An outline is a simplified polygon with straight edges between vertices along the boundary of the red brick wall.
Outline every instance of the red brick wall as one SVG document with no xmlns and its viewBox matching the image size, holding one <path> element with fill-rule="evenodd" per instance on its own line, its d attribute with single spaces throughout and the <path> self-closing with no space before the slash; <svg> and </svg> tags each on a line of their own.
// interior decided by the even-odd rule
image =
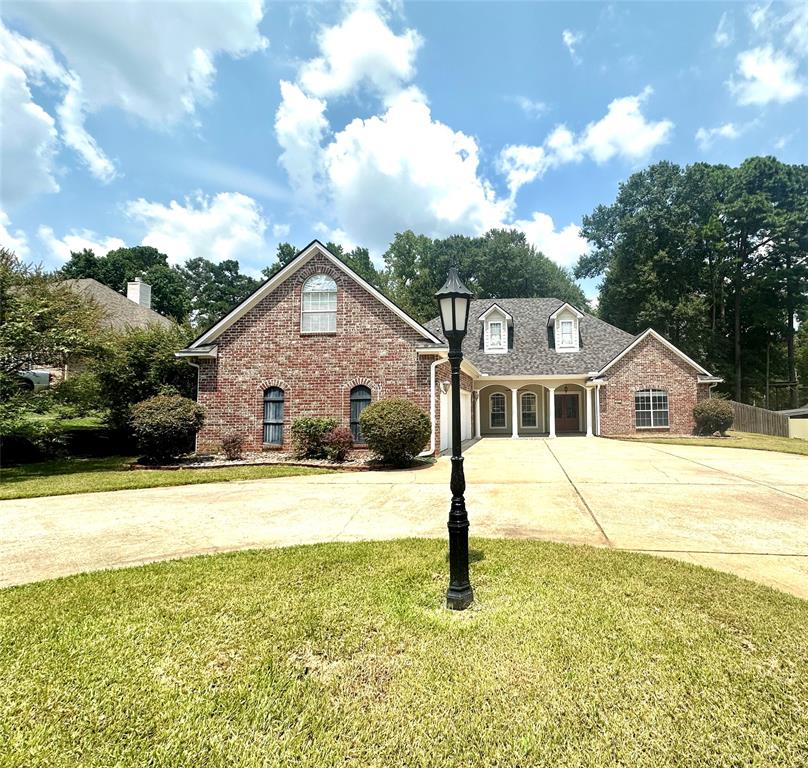
<svg viewBox="0 0 808 768">
<path fill-rule="evenodd" d="M 600 422 L 602 436 L 656 433 L 691 435 L 694 429 L 693 408 L 697 401 L 709 397 L 709 386 L 697 383 L 697 371 L 653 337 L 648 337 L 627 355 L 615 364 L 604 376 L 606 384 L 601 390 L 601 409 Z M 669 427 L 656 429 L 644 428 L 636 429 L 635 420 L 634 392 L 647 388 L 666 390 L 668 394 L 669 412 Z"/>
<path fill-rule="evenodd" d="M 360 383 L 370 387 L 373 400 L 403 396 L 429 412 L 429 367 L 434 358 L 418 358 L 415 348 L 427 340 L 326 259 L 318 254 L 217 338 L 218 359 L 200 360 L 198 401 L 206 408 L 206 422 L 198 437 L 198 450 L 217 450 L 225 433 L 241 432 L 248 450 L 261 449 L 263 437 L 263 391 L 272 385 L 284 389 L 284 447 L 290 446 L 290 425 L 297 418 L 304 415 L 334 416 L 347 427 L 350 419 L 349 393 L 352 387 Z M 337 283 L 337 331 L 332 334 L 300 334 L 301 290 L 306 279 L 317 272 L 331 275 Z"/>
</svg>

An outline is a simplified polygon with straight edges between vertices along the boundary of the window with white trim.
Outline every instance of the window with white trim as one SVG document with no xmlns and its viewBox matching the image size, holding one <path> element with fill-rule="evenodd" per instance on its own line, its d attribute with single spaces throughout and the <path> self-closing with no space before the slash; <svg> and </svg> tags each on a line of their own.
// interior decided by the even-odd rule
<svg viewBox="0 0 808 768">
<path fill-rule="evenodd" d="M 506 428 L 506 406 L 505 395 L 499 392 L 490 394 L 489 405 L 489 419 L 491 428 Z"/>
<path fill-rule="evenodd" d="M 570 347 L 574 345 L 573 335 L 574 329 L 574 322 L 571 320 L 563 320 L 560 322 L 561 340 L 561 346 Z"/>
<path fill-rule="evenodd" d="M 503 339 L 502 328 L 503 325 L 501 321 L 490 321 L 489 326 L 489 333 L 490 347 L 498 349 L 502 347 L 502 337 Z"/>
<path fill-rule="evenodd" d="M 329 275 L 319 274 L 311 277 L 303 284 L 302 297 L 301 330 L 304 333 L 334 333 L 336 329 L 337 289 L 336 282 Z"/>
<path fill-rule="evenodd" d="M 521 419 L 522 427 L 529 428 L 534 428 L 538 426 L 537 407 L 537 397 L 535 393 L 531 392 L 525 392 L 521 394 Z"/>
<path fill-rule="evenodd" d="M 635 413 L 636 427 L 640 428 L 669 427 L 669 415 L 668 394 L 666 390 L 647 389 L 635 391 Z"/>
</svg>

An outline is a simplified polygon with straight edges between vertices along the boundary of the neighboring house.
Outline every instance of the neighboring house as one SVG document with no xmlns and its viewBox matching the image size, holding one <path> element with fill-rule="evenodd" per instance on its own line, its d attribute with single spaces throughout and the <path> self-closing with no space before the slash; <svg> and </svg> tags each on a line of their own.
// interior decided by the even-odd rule
<svg viewBox="0 0 808 768">
<path fill-rule="evenodd" d="M 175 325 L 174 321 L 151 309 L 151 286 L 138 278 L 128 283 L 126 296 L 92 278 L 67 279 L 62 282 L 78 293 L 90 299 L 102 309 L 102 325 L 106 328 L 122 331 L 131 328 L 145 328 L 151 325 L 159 325 L 167 327 Z"/>
<path fill-rule="evenodd" d="M 288 447 L 292 421 L 303 415 L 334 416 L 351 429 L 361 444 L 358 416 L 366 405 L 381 398 L 404 397 L 431 414 L 432 437 L 428 453 L 448 448 L 450 404 L 448 350 L 437 319 L 422 326 L 315 240 L 260 288 L 177 355 L 190 359 L 199 367 L 198 400 L 206 409 L 206 422 L 198 438 L 198 450 L 217 449 L 226 433 L 242 433 L 249 449 Z M 523 437 L 566 434 L 622 435 L 650 431 L 689 435 L 694 430 L 693 407 L 719 380 L 651 329 L 634 337 L 556 298 L 473 300 L 461 374 L 462 438 L 486 436 Z"/>
</svg>

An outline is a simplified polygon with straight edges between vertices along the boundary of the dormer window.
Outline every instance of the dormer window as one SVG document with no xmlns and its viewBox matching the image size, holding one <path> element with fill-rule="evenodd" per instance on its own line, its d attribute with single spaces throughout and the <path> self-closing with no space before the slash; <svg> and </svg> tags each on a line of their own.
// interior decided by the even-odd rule
<svg viewBox="0 0 808 768">
<path fill-rule="evenodd" d="M 548 324 L 553 330 L 555 352 L 577 352 L 580 348 L 580 333 L 579 324 L 584 315 L 571 305 L 564 302 L 559 308 L 552 313 L 548 319 Z"/>
<path fill-rule="evenodd" d="M 484 352 L 488 354 L 503 354 L 508 352 L 508 346 L 509 326 L 512 322 L 512 316 L 496 304 L 492 304 L 478 319 L 483 323 L 483 344 Z"/>
</svg>

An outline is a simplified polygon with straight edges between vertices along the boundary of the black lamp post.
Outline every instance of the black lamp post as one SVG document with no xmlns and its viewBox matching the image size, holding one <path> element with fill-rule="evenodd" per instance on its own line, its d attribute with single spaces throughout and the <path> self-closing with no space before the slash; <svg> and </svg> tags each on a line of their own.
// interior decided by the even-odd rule
<svg viewBox="0 0 808 768">
<path fill-rule="evenodd" d="M 460 279 L 456 267 L 451 267 L 446 282 L 436 294 L 439 304 L 443 331 L 449 345 L 449 360 L 451 368 L 452 417 L 452 468 L 450 486 L 452 494 L 448 525 L 449 535 L 450 582 L 447 594 L 447 608 L 454 610 L 465 610 L 473 601 L 473 593 L 469 578 L 468 551 L 468 532 L 469 524 L 464 500 L 465 483 L 461 445 L 460 386 L 460 369 L 462 358 L 462 341 L 466 334 L 470 302 L 472 295 Z"/>
</svg>

